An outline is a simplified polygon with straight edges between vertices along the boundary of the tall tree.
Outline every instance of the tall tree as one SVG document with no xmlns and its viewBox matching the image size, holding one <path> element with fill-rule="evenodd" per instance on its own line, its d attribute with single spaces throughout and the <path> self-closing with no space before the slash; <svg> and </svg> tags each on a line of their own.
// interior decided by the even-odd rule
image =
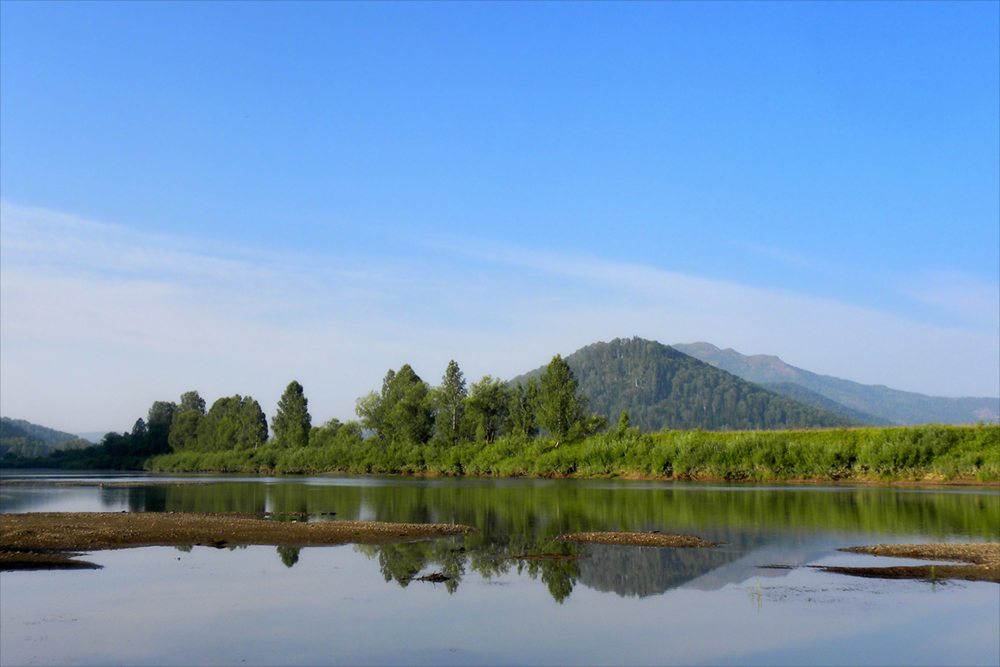
<svg viewBox="0 0 1000 667">
<path fill-rule="evenodd" d="M 180 404 L 177 409 L 178 413 L 190 410 L 195 410 L 204 415 L 206 411 L 206 402 L 197 391 L 190 391 L 182 394 Z"/>
<path fill-rule="evenodd" d="M 576 396 L 577 384 L 572 370 L 566 361 L 558 354 L 552 358 L 540 380 L 539 388 L 538 421 L 554 438 L 564 438 L 572 427 L 583 418 L 583 406 Z"/>
<path fill-rule="evenodd" d="M 172 420 L 168 441 L 170 447 L 174 452 L 187 451 L 196 451 L 198 447 L 197 439 L 200 423 L 204 417 L 200 411 L 192 409 L 183 411 L 175 411 Z"/>
<path fill-rule="evenodd" d="M 384 379 L 381 393 L 372 392 L 358 399 L 356 409 L 362 428 L 370 432 L 382 444 L 407 442 L 418 444 L 426 443 L 430 438 L 433 428 L 433 408 L 428 385 L 406 364 L 397 371 L 389 370 Z"/>
<path fill-rule="evenodd" d="M 268 427 L 266 417 L 258 402 L 248 395 L 242 400 L 238 420 L 239 424 L 236 445 L 237 449 L 255 449 L 267 442 L 268 438 Z"/>
<path fill-rule="evenodd" d="M 197 448 L 202 451 L 253 449 L 265 443 L 267 439 L 267 426 L 266 419 L 258 403 L 249 396 L 244 398 L 238 395 L 218 399 L 202 420 L 198 428 L 198 441 Z"/>
<path fill-rule="evenodd" d="M 459 442 L 468 392 L 463 374 L 455 360 L 450 360 L 440 385 L 433 393 L 436 415 L 435 423 L 436 433 L 439 439 L 450 444 Z"/>
<path fill-rule="evenodd" d="M 433 431 L 433 406 L 430 400 L 430 391 L 428 386 L 412 369 L 407 363 L 393 376 L 387 388 L 386 395 L 383 400 L 384 420 L 384 429 L 388 432 L 390 440 L 397 442 L 406 442 L 412 444 L 424 444 L 429 441 Z"/>
<path fill-rule="evenodd" d="M 147 432 L 147 449 L 152 455 L 169 451 L 169 436 L 171 424 L 177 405 L 172 402 L 156 401 L 149 409 L 146 422 Z"/>
<path fill-rule="evenodd" d="M 532 376 L 523 387 L 519 380 L 510 393 L 510 425 L 511 433 L 531 438 L 537 435 L 538 429 L 537 415 L 538 393 L 538 384 L 536 379 Z"/>
<path fill-rule="evenodd" d="M 205 414 L 205 402 L 196 390 L 182 393 L 180 404 L 173 413 L 168 441 L 170 448 L 177 452 L 185 450 L 198 450 L 198 445 L 197 441 L 199 425 Z"/>
<path fill-rule="evenodd" d="M 277 411 L 272 421 L 272 429 L 275 445 L 282 447 L 302 447 L 308 445 L 311 426 L 311 418 L 307 410 L 308 402 L 304 395 L 303 386 L 296 381 L 291 381 L 278 403 Z"/>
<path fill-rule="evenodd" d="M 472 385 L 468 401 L 469 415 L 476 427 L 476 434 L 477 440 L 487 443 L 492 442 L 501 436 L 507 424 L 511 402 L 511 391 L 505 383 L 487 374 L 479 382 Z"/>
</svg>

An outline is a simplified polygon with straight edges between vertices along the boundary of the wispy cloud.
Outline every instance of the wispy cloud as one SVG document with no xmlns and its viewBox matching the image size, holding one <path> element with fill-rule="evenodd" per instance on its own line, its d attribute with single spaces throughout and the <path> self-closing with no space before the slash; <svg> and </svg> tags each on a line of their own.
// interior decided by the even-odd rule
<svg viewBox="0 0 1000 667">
<path fill-rule="evenodd" d="M 385 371 L 407 362 L 434 384 L 452 357 L 473 380 L 487 373 L 508 378 L 595 341 L 635 335 L 671 343 L 705 340 L 748 353 L 773 353 L 798 366 L 851 379 L 937 394 L 995 394 L 1000 363 L 997 335 L 976 330 L 935 327 L 859 306 L 794 293 L 760 289 L 637 265 L 463 239 L 407 254 L 357 254 L 347 248 L 337 255 L 283 254 L 136 231 L 0 201 L 0 320 L 4 413 L 68 429 L 128 428 L 154 400 L 173 399 L 192 387 L 210 399 L 235 393 L 255 395 L 268 412 L 290 379 L 304 383 L 316 419 L 352 418 L 355 398 L 378 386 Z"/>
<path fill-rule="evenodd" d="M 916 277 L 900 288 L 901 293 L 917 301 L 934 307 L 945 313 L 955 314 L 995 326 L 1000 325 L 1000 284 L 984 282 L 968 274 L 952 271 L 933 271 Z"/>
</svg>

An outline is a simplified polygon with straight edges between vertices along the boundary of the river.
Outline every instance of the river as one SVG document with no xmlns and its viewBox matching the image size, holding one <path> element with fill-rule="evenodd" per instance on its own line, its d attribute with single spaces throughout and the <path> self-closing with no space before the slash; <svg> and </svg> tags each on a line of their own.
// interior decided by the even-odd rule
<svg viewBox="0 0 1000 667">
<path fill-rule="evenodd" d="M 5 472 L 0 489 L 0 512 L 73 511 L 272 512 L 283 520 L 361 520 L 466 524 L 480 531 L 463 537 L 385 546 L 290 547 L 156 547 L 94 552 L 81 557 L 101 569 L 0 573 L 0 661 L 4 665 L 452 665 L 646 665 L 672 664 L 775 665 L 1000 665 L 1000 587 L 989 582 L 880 580 L 823 572 L 816 565 L 888 565 L 888 559 L 840 552 L 841 547 L 886 543 L 1000 541 L 1000 492 L 995 488 L 935 489 L 672 483 L 647 481 L 341 476 L 287 477 Z M 553 542 L 559 533 L 614 530 L 658 531 L 696 536 L 720 544 L 710 549 L 667 549 Z M 435 573 L 441 581 L 418 580 Z"/>
</svg>

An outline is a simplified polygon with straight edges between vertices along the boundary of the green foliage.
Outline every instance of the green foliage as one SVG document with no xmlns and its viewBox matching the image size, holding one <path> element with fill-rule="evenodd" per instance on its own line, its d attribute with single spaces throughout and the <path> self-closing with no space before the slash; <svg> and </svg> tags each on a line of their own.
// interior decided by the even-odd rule
<svg viewBox="0 0 1000 667">
<path fill-rule="evenodd" d="M 533 377 L 528 379 L 524 386 L 518 381 L 510 393 L 510 406 L 509 410 L 510 430 L 512 435 L 528 438 L 535 437 L 538 433 L 538 421 L 537 417 L 538 409 L 539 393 L 537 380 Z"/>
<path fill-rule="evenodd" d="M 267 442 L 268 432 L 266 418 L 257 401 L 248 396 L 244 398 L 238 395 L 218 399 L 199 424 L 198 429 L 196 450 L 201 451 L 213 451 L 235 449 L 256 449 Z"/>
<path fill-rule="evenodd" d="M 464 436 L 463 429 L 468 392 L 463 374 L 456 362 L 452 359 L 447 367 L 440 386 L 433 390 L 431 396 L 436 415 L 435 420 L 435 435 L 442 441 L 452 445 L 456 444 Z"/>
<path fill-rule="evenodd" d="M 206 409 L 206 401 L 201 397 L 197 391 L 189 391 L 181 395 L 181 402 L 176 412 L 183 412 L 193 410 L 198 412 L 204 416 Z"/>
<path fill-rule="evenodd" d="M 468 401 L 468 410 L 470 418 L 475 427 L 477 441 L 488 443 L 495 441 L 506 429 L 511 405 L 511 391 L 504 382 L 487 374 L 479 382 L 472 385 Z"/>
<path fill-rule="evenodd" d="M 577 382 L 570 366 L 560 355 L 555 355 L 540 378 L 537 416 L 539 425 L 557 439 L 565 438 L 572 427 L 584 417 L 583 405 L 577 396 Z"/>
<path fill-rule="evenodd" d="M 311 427 L 311 417 L 308 411 L 308 401 L 305 397 L 302 385 L 296 381 L 292 381 L 287 387 L 279 402 L 277 411 L 272 421 L 272 428 L 274 439 L 274 444 L 279 447 L 294 448 L 308 446 Z"/>
<path fill-rule="evenodd" d="M 89 447 L 91 443 L 72 434 L 66 433 L 34 424 L 23 420 L 16 420 L 5 417 L 0 419 L 0 458 L 26 458 L 45 457 L 56 451 Z"/>
<path fill-rule="evenodd" d="M 169 434 L 174 413 L 177 408 L 176 404 L 172 402 L 156 401 L 149 409 L 146 422 L 147 432 L 147 446 L 149 453 L 153 455 L 170 451 Z"/>
<path fill-rule="evenodd" d="M 168 439 L 168 443 L 171 449 L 176 452 L 198 449 L 197 443 L 199 427 L 204 415 L 197 409 L 182 410 L 178 408 L 173 415 Z"/>
<path fill-rule="evenodd" d="M 407 363 L 398 372 L 390 370 L 385 377 L 381 393 L 372 392 L 358 400 L 356 410 L 362 427 L 373 434 L 377 441 L 384 446 L 395 443 L 425 444 L 432 436 L 434 423 L 433 402 L 429 388 Z"/>
</svg>

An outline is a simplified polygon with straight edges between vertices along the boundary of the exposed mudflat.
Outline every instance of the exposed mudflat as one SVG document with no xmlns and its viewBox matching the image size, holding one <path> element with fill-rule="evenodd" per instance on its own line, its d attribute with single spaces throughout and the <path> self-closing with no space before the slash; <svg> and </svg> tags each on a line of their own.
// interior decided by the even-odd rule
<svg viewBox="0 0 1000 667">
<path fill-rule="evenodd" d="M 564 534 L 551 539 L 555 541 L 587 543 L 596 543 L 614 545 L 677 548 L 705 548 L 717 546 L 717 543 L 708 542 L 697 537 L 655 532 L 588 532 Z"/>
<path fill-rule="evenodd" d="M 954 579 L 1000 583 L 1000 543 L 953 543 L 949 544 L 901 544 L 852 547 L 841 549 L 841 551 L 891 557 L 956 562 L 961 564 L 953 565 L 862 567 L 823 566 L 817 568 L 825 571 L 864 577 L 892 579 L 920 579 L 935 580 Z"/>
<path fill-rule="evenodd" d="M 29 513 L 0 515 L 0 570 L 79 566 L 69 559 L 81 552 L 135 547 L 199 545 L 221 547 L 241 545 L 314 546 L 348 544 L 380 544 L 436 538 L 474 532 L 474 528 L 458 525 L 328 521 L 309 522 L 273 521 L 262 515 L 239 513 Z"/>
</svg>

